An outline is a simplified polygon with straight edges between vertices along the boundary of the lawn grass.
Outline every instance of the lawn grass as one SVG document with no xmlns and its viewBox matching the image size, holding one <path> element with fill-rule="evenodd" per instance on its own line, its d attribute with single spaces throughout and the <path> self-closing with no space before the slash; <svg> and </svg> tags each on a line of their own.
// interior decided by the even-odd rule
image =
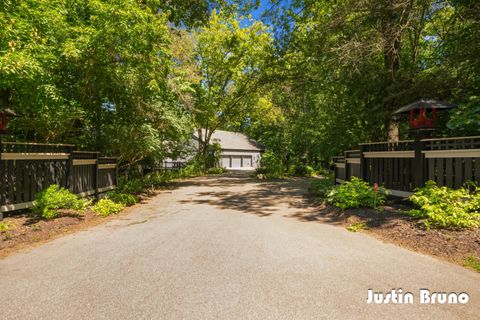
<svg viewBox="0 0 480 320">
<path fill-rule="evenodd" d="M 480 258 L 473 255 L 471 255 L 464 260 L 464 265 L 473 269 L 477 271 L 478 272 L 480 272 Z"/>
</svg>

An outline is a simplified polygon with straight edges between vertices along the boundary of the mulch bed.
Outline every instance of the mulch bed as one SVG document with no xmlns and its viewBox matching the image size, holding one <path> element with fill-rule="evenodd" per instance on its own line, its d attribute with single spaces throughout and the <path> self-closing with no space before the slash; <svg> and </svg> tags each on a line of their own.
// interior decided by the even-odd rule
<svg viewBox="0 0 480 320">
<path fill-rule="evenodd" d="M 4 257 L 23 248 L 42 243 L 48 240 L 56 238 L 62 235 L 84 229 L 101 223 L 110 220 L 111 217 L 104 218 L 96 215 L 90 210 L 86 210 L 83 214 L 79 214 L 73 211 L 63 211 L 57 219 L 45 220 L 32 217 L 31 213 L 27 211 L 3 218 L 5 219 L 0 222 L 5 223 L 10 227 L 7 231 L 0 232 L 0 258 Z"/>
<path fill-rule="evenodd" d="M 89 228 L 122 216 L 127 215 L 132 207 L 125 209 L 118 214 L 107 217 L 102 217 L 98 216 L 88 209 L 81 214 L 71 210 L 60 210 L 60 217 L 49 220 L 40 219 L 32 216 L 30 209 L 22 212 L 16 212 L 5 217 L 0 223 L 5 223 L 9 226 L 9 230 L 0 232 L 0 259 L 7 256 L 22 249 L 41 244 L 45 242 L 59 237 L 66 234 L 72 233 Z M 160 190 L 150 190 L 140 196 L 140 203 L 156 194 Z"/>
<path fill-rule="evenodd" d="M 423 222 L 418 219 L 407 216 L 401 212 L 409 209 L 408 205 L 395 203 L 391 203 L 383 207 L 383 211 L 379 211 L 368 209 L 350 209 L 343 212 L 338 208 L 321 203 L 312 215 L 303 217 L 306 220 L 314 220 L 348 227 L 356 223 L 364 223 L 366 227 L 360 231 L 365 232 L 374 236 L 386 242 L 390 242 L 415 251 L 434 256 L 459 264 L 463 265 L 466 258 L 472 256 L 480 257 L 480 229 L 448 230 L 450 229 L 433 229 L 427 230 Z"/>
</svg>

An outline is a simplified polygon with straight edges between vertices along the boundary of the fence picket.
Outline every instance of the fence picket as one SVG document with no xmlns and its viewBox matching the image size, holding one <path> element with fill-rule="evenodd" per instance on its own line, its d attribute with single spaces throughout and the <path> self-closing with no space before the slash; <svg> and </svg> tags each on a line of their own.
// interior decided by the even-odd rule
<svg viewBox="0 0 480 320">
<path fill-rule="evenodd" d="M 98 195 L 114 188 L 117 182 L 117 158 L 100 158 L 98 152 L 87 152 L 73 151 L 73 145 L 58 145 L 3 142 L 0 146 L 0 221 L 3 216 L 3 212 L 29 207 L 38 192 L 53 184 L 64 187 L 81 196 Z M 74 166 L 74 159 L 86 160 L 92 164 Z M 99 168 L 102 163 L 106 168 Z"/>
<path fill-rule="evenodd" d="M 424 139 L 415 141 L 385 142 L 361 144 L 360 150 L 348 151 L 341 157 L 334 157 L 335 171 L 335 178 L 339 179 L 346 174 L 347 181 L 353 176 L 360 177 L 371 184 L 376 182 L 403 195 L 407 192 L 412 192 L 416 187 L 421 186 L 428 180 L 433 180 L 440 186 L 446 186 L 452 188 L 459 188 L 467 181 L 473 179 L 480 183 L 480 137 L 460 137 L 458 138 Z M 358 159 L 354 161 L 347 161 L 347 159 Z"/>
</svg>

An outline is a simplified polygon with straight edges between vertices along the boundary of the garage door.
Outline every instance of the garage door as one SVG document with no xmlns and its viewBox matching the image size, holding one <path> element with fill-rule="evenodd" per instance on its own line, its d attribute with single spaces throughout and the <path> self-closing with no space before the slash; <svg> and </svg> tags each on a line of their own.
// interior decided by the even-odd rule
<svg viewBox="0 0 480 320">
<path fill-rule="evenodd" d="M 243 167 L 252 167 L 252 157 L 250 156 L 243 156 Z"/>
<path fill-rule="evenodd" d="M 230 156 L 226 156 L 222 157 L 222 167 L 225 168 L 230 168 Z"/>
<path fill-rule="evenodd" d="M 240 168 L 242 167 L 241 163 L 242 157 L 240 156 L 231 156 L 231 163 L 232 163 L 231 167 L 234 168 Z"/>
</svg>

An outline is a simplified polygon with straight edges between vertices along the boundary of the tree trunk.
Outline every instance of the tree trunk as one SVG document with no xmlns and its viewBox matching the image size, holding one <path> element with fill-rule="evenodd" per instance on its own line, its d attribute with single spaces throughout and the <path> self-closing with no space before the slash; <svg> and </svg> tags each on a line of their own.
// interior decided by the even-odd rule
<svg viewBox="0 0 480 320">
<path fill-rule="evenodd" d="M 4 88 L 0 88 L 0 109 L 10 108 L 9 107 L 10 95 L 10 89 Z"/>
<path fill-rule="evenodd" d="M 393 118 L 391 118 L 388 124 L 388 141 L 391 142 L 397 142 L 400 140 L 399 137 L 399 123 L 397 119 Z"/>
</svg>

